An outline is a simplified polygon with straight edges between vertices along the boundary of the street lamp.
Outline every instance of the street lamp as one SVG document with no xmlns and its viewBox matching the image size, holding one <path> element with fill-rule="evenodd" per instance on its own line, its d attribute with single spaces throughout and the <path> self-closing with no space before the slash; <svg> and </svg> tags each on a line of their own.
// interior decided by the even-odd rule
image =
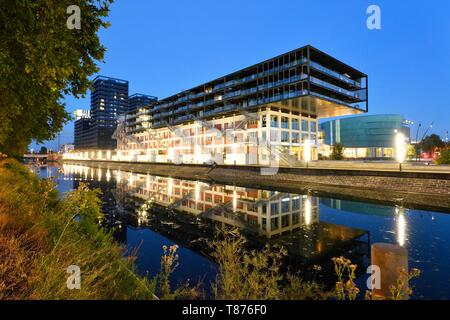
<svg viewBox="0 0 450 320">
<path fill-rule="evenodd" d="M 418 140 L 419 132 L 421 127 L 421 123 L 419 123 L 416 134 L 416 160 L 418 160 L 419 147 L 420 147 L 419 145 L 423 140 L 430 129 L 433 128 L 434 121 L 433 120 L 427 128 L 420 140 Z"/>
<path fill-rule="evenodd" d="M 416 134 L 415 145 L 416 161 L 417 163 L 419 156 L 418 158 L 419 152 L 419 143 L 418 139 L 419 133 L 421 127 L 421 123 L 419 123 L 417 129 Z"/>
<path fill-rule="evenodd" d="M 306 168 L 308 168 L 308 164 L 311 160 L 311 142 L 309 139 L 305 139 L 304 141 L 303 148 L 304 154 L 304 158 L 303 156 L 305 163 L 306 161 Z"/>
<path fill-rule="evenodd" d="M 398 131 L 395 135 L 395 136 L 396 158 L 399 164 L 399 168 L 401 172 L 402 170 L 402 163 L 404 162 L 406 153 L 406 149 L 405 136 L 402 132 Z"/>
</svg>

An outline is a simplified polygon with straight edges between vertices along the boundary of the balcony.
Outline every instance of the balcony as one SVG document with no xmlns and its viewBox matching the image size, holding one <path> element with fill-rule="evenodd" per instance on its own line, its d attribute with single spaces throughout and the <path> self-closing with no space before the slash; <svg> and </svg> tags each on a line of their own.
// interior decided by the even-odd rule
<svg viewBox="0 0 450 320">
<path fill-rule="evenodd" d="M 341 105 L 355 109 L 357 109 L 362 111 L 366 111 L 365 107 L 361 106 L 358 104 L 353 103 L 353 104 L 337 99 L 312 91 L 311 90 L 311 95 L 327 100 Z"/>
<path fill-rule="evenodd" d="M 187 114 L 189 115 L 185 115 L 177 118 L 173 121 L 174 124 L 179 123 L 185 121 L 191 120 L 195 118 L 194 115 L 190 114 Z"/>
<path fill-rule="evenodd" d="M 325 81 L 318 79 L 314 77 L 310 77 L 311 84 L 312 83 L 318 85 L 327 89 L 329 89 L 356 100 L 362 101 L 366 100 L 366 93 L 365 89 L 353 91 L 348 90 L 335 85 L 329 83 Z"/>
<path fill-rule="evenodd" d="M 357 88 L 361 88 L 361 83 L 351 79 L 337 72 L 327 68 L 313 61 L 310 62 L 310 67 L 314 69 L 322 72 L 334 78 L 342 81 L 352 86 Z"/>
</svg>

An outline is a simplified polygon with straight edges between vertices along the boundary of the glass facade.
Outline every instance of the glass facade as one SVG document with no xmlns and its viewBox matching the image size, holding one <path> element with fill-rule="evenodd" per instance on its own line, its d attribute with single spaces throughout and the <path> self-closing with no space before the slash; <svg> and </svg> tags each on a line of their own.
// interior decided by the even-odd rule
<svg viewBox="0 0 450 320">
<path fill-rule="evenodd" d="M 305 46 L 203 84 L 158 101 L 155 97 L 138 95 L 129 98 L 130 109 L 125 113 L 123 123 L 119 125 L 121 133 L 117 145 L 117 160 L 155 162 L 236 164 L 245 165 L 273 165 L 273 160 L 287 166 L 295 166 L 297 161 L 309 161 L 318 159 L 318 122 L 320 118 L 368 112 L 367 75 L 310 46 Z M 103 121 L 99 110 L 107 112 L 100 108 L 111 104 L 111 99 L 107 101 L 96 93 L 92 97 L 97 121 Z M 117 116 L 117 107 L 112 107 L 110 113 Z M 112 92 L 109 86 L 100 92 Z M 104 85 L 108 80 L 100 79 Z M 104 99 L 106 104 L 98 106 Z"/>
<path fill-rule="evenodd" d="M 190 121 L 224 115 L 245 110 L 254 111 L 264 105 L 276 104 L 291 110 L 313 112 L 319 115 L 323 114 L 328 116 L 367 112 L 368 108 L 368 91 L 366 75 L 311 46 L 305 46 L 220 78 L 161 100 L 151 110 L 153 128 L 157 128 L 184 123 Z M 271 121 L 271 126 L 279 126 L 273 121 L 282 121 L 282 118 Z"/>
<path fill-rule="evenodd" d="M 94 79 L 92 88 L 90 112 L 91 116 L 91 124 L 87 134 L 88 138 L 86 148 L 99 149 L 115 149 L 117 145 L 116 140 L 112 138 L 113 134 L 117 127 L 117 119 L 119 115 L 125 113 L 128 109 L 128 81 L 103 76 L 99 76 Z"/>
<path fill-rule="evenodd" d="M 362 116 L 352 117 L 329 121 L 320 124 L 320 129 L 323 139 L 323 144 L 329 146 L 339 143 L 345 147 L 344 153 L 349 158 L 392 158 L 394 155 L 393 148 L 394 150 L 395 133 L 399 131 L 403 132 L 408 139 L 410 138 L 410 129 L 402 115 L 372 115 L 368 116 Z"/>
</svg>

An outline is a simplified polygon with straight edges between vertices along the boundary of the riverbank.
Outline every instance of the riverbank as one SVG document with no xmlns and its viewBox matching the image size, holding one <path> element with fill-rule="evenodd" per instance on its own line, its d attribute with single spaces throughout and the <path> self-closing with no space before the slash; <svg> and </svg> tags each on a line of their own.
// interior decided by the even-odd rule
<svg viewBox="0 0 450 320">
<path fill-rule="evenodd" d="M 264 168 L 253 166 L 218 166 L 214 168 L 204 165 L 186 165 L 137 163 L 98 161 L 65 160 L 66 163 L 94 166 L 116 170 L 118 169 L 131 172 L 198 180 L 251 187 L 271 189 L 275 188 L 288 192 L 311 193 L 324 197 L 331 196 L 342 199 L 396 205 L 419 209 L 450 212 L 450 174 L 442 172 L 424 172 L 379 170 L 358 170 L 323 168 L 290 168 L 286 167 L 274 168 Z"/>
<path fill-rule="evenodd" d="M 96 300 L 100 299 L 117 300 L 141 299 L 145 300 L 200 299 L 204 297 L 199 285 L 190 284 L 188 280 L 175 288 L 171 287 L 171 275 L 178 265 L 177 245 L 163 246 L 159 273 L 150 278 L 138 276 L 133 258 L 124 257 L 125 251 L 101 225 L 103 215 L 98 191 L 89 189 L 84 184 L 61 199 L 53 182 L 47 179 L 40 180 L 24 166 L 12 159 L 0 160 L 0 300 Z M 273 250 L 265 249 L 260 252 L 248 252 L 244 247 L 245 239 L 235 233 L 225 233 L 221 240 L 213 240 L 212 253 L 219 266 L 217 281 L 210 284 L 214 292 L 214 299 L 323 299 L 331 297 L 332 293 L 323 291 L 321 286 L 313 282 L 304 282 L 296 276 L 278 271 L 285 253 L 281 249 Z"/>
<path fill-rule="evenodd" d="M 99 227 L 98 222 L 101 217 L 101 204 L 96 192 L 83 187 L 70 193 L 61 200 L 53 183 L 47 180 L 40 180 L 25 167 L 12 159 L 0 160 L 0 299 L 32 299 L 154 299 L 154 289 L 145 278 L 137 276 L 132 260 L 123 257 L 124 249 L 115 242 L 111 236 Z M 82 283 L 77 281 L 79 273 Z"/>
</svg>

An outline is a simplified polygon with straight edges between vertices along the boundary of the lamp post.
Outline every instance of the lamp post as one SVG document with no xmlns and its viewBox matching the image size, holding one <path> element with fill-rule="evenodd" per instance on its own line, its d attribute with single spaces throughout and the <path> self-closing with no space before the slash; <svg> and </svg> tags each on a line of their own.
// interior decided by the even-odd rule
<svg viewBox="0 0 450 320">
<path fill-rule="evenodd" d="M 415 147 L 416 157 L 416 161 L 417 163 L 419 156 L 418 158 L 419 152 L 419 143 L 418 139 L 419 131 L 421 127 L 421 123 L 419 123 L 417 128 L 415 142 L 416 142 Z"/>
<path fill-rule="evenodd" d="M 309 139 L 305 139 L 303 146 L 304 156 L 304 160 L 306 163 L 306 168 L 308 168 L 308 164 L 311 160 L 311 141 Z"/>
<path fill-rule="evenodd" d="M 434 122 L 435 121 L 431 122 L 429 126 L 427 128 L 420 140 L 421 143 L 425 137 L 430 129 L 433 127 Z"/>
<path fill-rule="evenodd" d="M 434 122 L 431 122 L 427 129 L 424 133 L 421 139 L 421 141 L 423 140 L 428 132 L 433 126 Z"/>
<path fill-rule="evenodd" d="M 404 162 L 405 158 L 406 150 L 405 137 L 403 133 L 399 131 L 395 133 L 396 158 L 399 164 L 399 170 L 402 171 L 402 163 Z"/>
</svg>

